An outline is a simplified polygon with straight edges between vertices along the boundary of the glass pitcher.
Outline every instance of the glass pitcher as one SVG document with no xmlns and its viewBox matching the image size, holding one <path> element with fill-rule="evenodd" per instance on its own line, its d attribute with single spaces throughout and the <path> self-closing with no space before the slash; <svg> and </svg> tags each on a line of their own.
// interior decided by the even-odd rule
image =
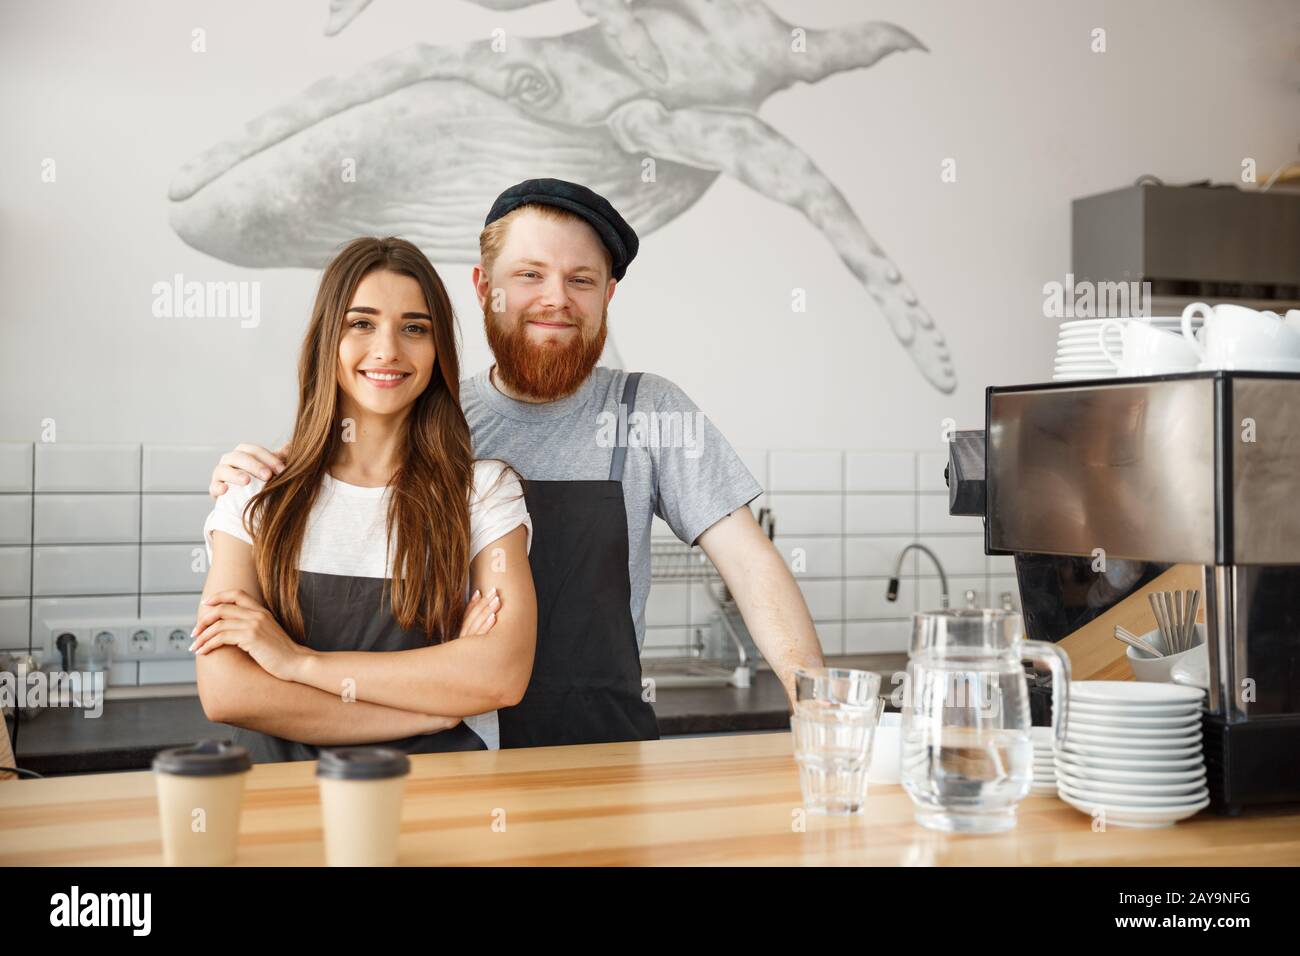
<svg viewBox="0 0 1300 956">
<path fill-rule="evenodd" d="M 1066 728 L 1069 673 L 1069 658 L 1053 644 L 1024 640 L 1021 615 L 1014 611 L 987 609 L 948 609 L 913 613 L 913 631 L 902 704 L 902 785 L 915 804 L 917 822 L 931 829 L 970 833 L 996 833 L 1015 827 L 1017 805 L 1028 793 L 1032 778 L 1033 753 L 1028 689 L 1022 659 L 1044 664 L 1051 670 L 1055 746 L 1062 745 Z"/>
</svg>

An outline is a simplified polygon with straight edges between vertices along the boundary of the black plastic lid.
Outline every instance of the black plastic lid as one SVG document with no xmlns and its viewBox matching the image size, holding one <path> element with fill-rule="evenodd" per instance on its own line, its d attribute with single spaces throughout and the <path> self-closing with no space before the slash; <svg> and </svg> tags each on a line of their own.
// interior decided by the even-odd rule
<svg viewBox="0 0 1300 956">
<path fill-rule="evenodd" d="M 219 776 L 248 771 L 251 767 L 251 761 L 247 749 L 228 740 L 204 739 L 193 745 L 169 749 L 159 752 L 155 757 L 152 765 L 153 771 L 183 776 Z"/>
<path fill-rule="evenodd" d="M 347 747 L 321 750 L 318 759 L 316 776 L 332 779 L 351 780 L 378 780 L 406 776 L 411 768 L 409 758 L 403 751 L 387 747 Z"/>
</svg>

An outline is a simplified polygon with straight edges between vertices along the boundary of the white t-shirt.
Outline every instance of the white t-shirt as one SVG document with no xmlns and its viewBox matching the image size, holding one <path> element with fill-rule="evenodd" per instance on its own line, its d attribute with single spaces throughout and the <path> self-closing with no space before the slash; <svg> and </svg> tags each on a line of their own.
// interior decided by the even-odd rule
<svg viewBox="0 0 1300 956">
<path fill-rule="evenodd" d="M 307 523 L 299 560 L 299 571 L 350 578 L 391 578 L 391 548 L 384 548 L 390 487 L 363 487 L 341 482 L 327 473 Z M 526 548 L 531 549 L 532 527 L 518 479 L 512 473 L 498 482 L 504 466 L 494 459 L 474 462 L 473 487 L 469 503 L 471 560 L 486 546 L 522 524 L 527 528 Z M 212 532 L 220 530 L 250 544 L 254 543 L 242 524 L 243 512 L 254 494 L 263 489 L 265 482 L 253 477 L 247 485 L 233 485 L 217 500 L 204 525 L 204 538 L 210 565 L 212 557 Z M 490 750 L 500 748 L 496 711 L 464 718 L 464 723 L 484 740 Z"/>
</svg>

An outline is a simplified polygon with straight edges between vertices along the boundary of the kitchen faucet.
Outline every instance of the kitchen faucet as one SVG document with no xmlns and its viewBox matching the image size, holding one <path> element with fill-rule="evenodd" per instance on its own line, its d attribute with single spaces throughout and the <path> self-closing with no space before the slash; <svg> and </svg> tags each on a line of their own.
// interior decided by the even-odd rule
<svg viewBox="0 0 1300 956">
<path fill-rule="evenodd" d="M 910 543 L 902 549 L 898 556 L 893 576 L 889 579 L 887 594 L 887 600 L 894 603 L 897 599 L 900 579 L 904 559 L 908 552 L 914 549 L 922 552 L 929 556 L 938 571 L 941 582 L 941 607 L 946 609 L 950 606 L 947 576 L 937 555 L 929 548 L 919 543 Z"/>
</svg>

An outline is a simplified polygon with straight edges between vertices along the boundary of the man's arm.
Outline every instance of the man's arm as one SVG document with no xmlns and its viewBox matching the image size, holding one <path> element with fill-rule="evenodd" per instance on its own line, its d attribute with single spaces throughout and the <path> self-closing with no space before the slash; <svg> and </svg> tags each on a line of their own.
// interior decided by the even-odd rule
<svg viewBox="0 0 1300 956">
<path fill-rule="evenodd" d="M 222 646 L 196 659 L 196 676 L 201 703 L 208 719 L 306 743 L 344 744 L 382 741 L 442 730 L 460 723 L 459 718 L 428 715 L 358 701 L 347 702 L 340 695 L 271 676 L 240 648 Z M 217 530 L 213 534 L 213 556 L 202 599 L 223 589 L 240 588 L 262 601 L 250 544 Z"/>
<path fill-rule="evenodd" d="M 494 623 L 488 633 L 470 634 L 427 647 L 383 653 L 357 652 L 317 652 L 304 657 L 295 679 L 322 690 L 332 690 L 351 680 L 358 699 L 405 709 L 424 705 L 442 714 L 468 716 L 519 703 L 531 678 L 536 636 L 536 600 L 526 546 L 528 529 L 521 525 L 481 549 L 471 563 L 471 586 L 488 595 L 493 588 L 500 599 Z"/>
<path fill-rule="evenodd" d="M 785 689 L 792 709 L 795 701 L 795 667 L 825 667 L 820 644 L 803 595 L 782 557 L 761 529 L 746 505 L 717 521 L 698 537 L 698 543 L 715 566 L 735 600 L 751 636 Z"/>
</svg>

